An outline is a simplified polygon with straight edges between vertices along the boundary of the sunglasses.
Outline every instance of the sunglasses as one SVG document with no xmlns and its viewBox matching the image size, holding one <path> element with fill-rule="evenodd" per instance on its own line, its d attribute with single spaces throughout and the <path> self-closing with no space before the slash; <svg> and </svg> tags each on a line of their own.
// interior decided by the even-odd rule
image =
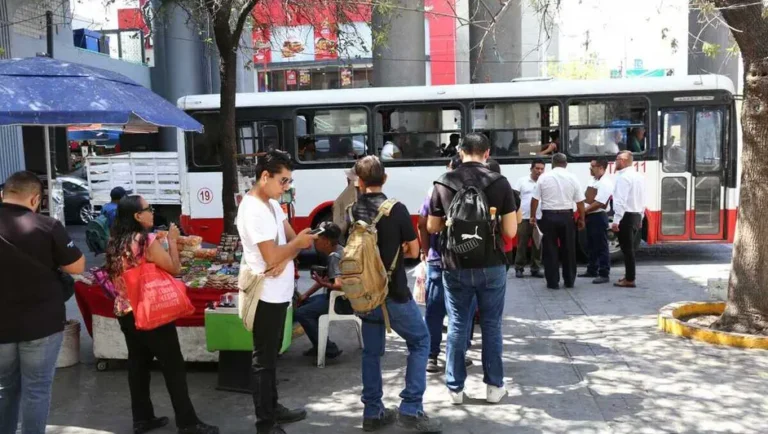
<svg viewBox="0 0 768 434">
<path fill-rule="evenodd" d="M 154 214 L 155 210 L 152 206 L 147 206 L 149 207 L 140 210 L 139 213 L 149 212 Z"/>
<path fill-rule="evenodd" d="M 282 186 L 284 186 L 292 184 L 295 181 L 291 178 L 287 178 L 285 177 L 280 180 L 281 187 Z"/>
</svg>

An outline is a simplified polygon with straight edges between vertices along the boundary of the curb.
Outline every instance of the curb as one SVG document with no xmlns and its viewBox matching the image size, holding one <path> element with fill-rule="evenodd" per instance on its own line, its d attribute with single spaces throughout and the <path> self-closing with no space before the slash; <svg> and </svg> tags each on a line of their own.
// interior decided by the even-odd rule
<svg viewBox="0 0 768 434">
<path fill-rule="evenodd" d="M 722 302 L 693 302 L 687 301 L 668 304 L 660 309 L 658 319 L 658 328 L 666 333 L 712 344 L 743 348 L 758 349 L 768 349 L 768 336 L 760 336 L 738 333 L 718 331 L 682 321 L 679 318 L 695 315 L 719 315 L 723 313 L 726 303 Z"/>
</svg>

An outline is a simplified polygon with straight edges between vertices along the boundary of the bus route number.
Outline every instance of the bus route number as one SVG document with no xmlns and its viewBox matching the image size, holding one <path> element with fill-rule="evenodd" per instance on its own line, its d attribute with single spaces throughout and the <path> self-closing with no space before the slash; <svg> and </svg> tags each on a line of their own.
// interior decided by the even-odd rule
<svg viewBox="0 0 768 434">
<path fill-rule="evenodd" d="M 197 197 L 200 203 L 205 204 L 209 204 L 212 202 L 213 198 L 213 193 L 210 189 L 206 188 L 202 188 L 197 192 Z"/>
<path fill-rule="evenodd" d="M 645 173 L 646 171 L 646 163 L 645 161 L 641 161 L 639 162 L 634 162 L 633 165 L 636 171 L 638 172 Z M 608 163 L 608 167 L 607 172 L 610 174 L 615 174 L 616 172 L 615 167 L 615 163 L 616 162 L 612 161 Z"/>
</svg>

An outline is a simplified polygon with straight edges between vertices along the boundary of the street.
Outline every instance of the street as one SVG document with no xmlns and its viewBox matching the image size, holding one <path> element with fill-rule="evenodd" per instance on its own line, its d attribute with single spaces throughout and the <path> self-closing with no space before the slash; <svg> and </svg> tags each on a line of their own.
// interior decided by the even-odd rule
<svg viewBox="0 0 768 434">
<path fill-rule="evenodd" d="M 580 279 L 573 290 L 547 291 L 542 280 L 509 278 L 503 326 L 506 387 L 510 394 L 497 406 L 486 405 L 481 364 L 479 326 L 475 332 L 475 344 L 468 354 L 475 364 L 468 369 L 467 394 L 463 407 L 449 404 L 442 374 L 429 374 L 424 403 L 429 416 L 442 419 L 446 433 L 547 433 L 764 432 L 765 397 L 767 393 L 768 352 L 717 347 L 660 334 L 656 329 L 657 309 L 673 301 L 707 300 L 706 279 L 727 277 L 732 246 L 712 244 L 650 247 L 644 246 L 638 256 L 638 289 L 626 290 L 607 285 L 597 286 Z M 286 427 L 287 433 L 352 433 L 361 432 L 360 373 L 360 351 L 351 325 L 332 325 L 331 336 L 345 353 L 322 370 L 300 354 L 310 346 L 303 336 L 281 357 L 278 371 L 281 402 L 288 406 L 306 406 L 309 419 Z M 57 371 L 48 433 L 129 433 L 131 429 L 130 403 L 126 370 L 121 367 L 103 373 L 95 370 L 90 337 L 82 332 L 82 364 Z M 216 366 L 191 364 L 188 375 L 191 396 L 201 420 L 219 425 L 223 433 L 254 433 L 253 405 L 250 396 L 215 390 Z M 382 362 L 385 405 L 396 405 L 404 382 L 406 348 L 403 340 L 392 333 Z M 153 399 L 157 415 L 174 416 L 160 372 L 154 372 Z M 74 227 L 69 230 L 81 246 L 83 228 Z M 74 317 L 79 314 L 73 299 L 68 304 L 68 313 Z M 616 263 L 612 272 L 614 279 L 624 271 L 621 263 Z M 302 290 L 309 284 L 306 272 L 302 272 Z M 157 432 L 175 432 L 171 426 Z"/>
</svg>

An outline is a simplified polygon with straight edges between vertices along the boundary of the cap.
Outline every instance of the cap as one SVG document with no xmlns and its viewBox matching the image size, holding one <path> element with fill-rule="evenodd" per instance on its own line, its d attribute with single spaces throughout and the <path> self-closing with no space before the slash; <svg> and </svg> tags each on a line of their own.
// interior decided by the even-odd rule
<svg viewBox="0 0 768 434">
<path fill-rule="evenodd" d="M 111 199 L 114 200 L 119 200 L 126 196 L 127 192 L 126 191 L 123 187 L 116 187 L 111 190 L 110 195 Z"/>
</svg>

